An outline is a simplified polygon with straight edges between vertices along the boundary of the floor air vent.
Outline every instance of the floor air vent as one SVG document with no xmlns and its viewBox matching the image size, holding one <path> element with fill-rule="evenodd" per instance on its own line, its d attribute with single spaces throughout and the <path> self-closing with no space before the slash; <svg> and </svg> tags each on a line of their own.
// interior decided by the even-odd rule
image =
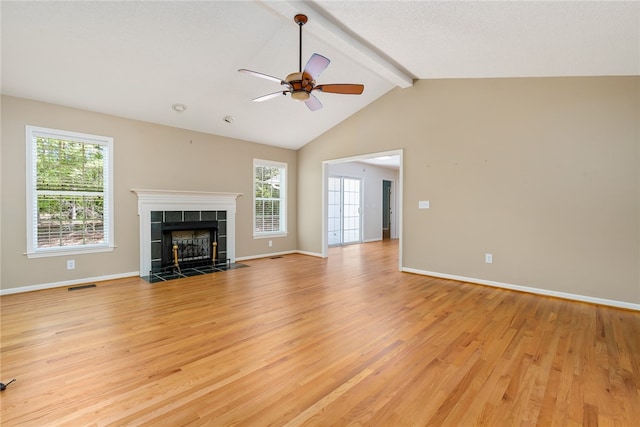
<svg viewBox="0 0 640 427">
<path fill-rule="evenodd" d="M 84 285 L 72 287 L 68 288 L 69 291 L 79 290 L 81 289 L 94 288 L 97 286 L 94 284 L 90 284 L 88 285 Z"/>
</svg>

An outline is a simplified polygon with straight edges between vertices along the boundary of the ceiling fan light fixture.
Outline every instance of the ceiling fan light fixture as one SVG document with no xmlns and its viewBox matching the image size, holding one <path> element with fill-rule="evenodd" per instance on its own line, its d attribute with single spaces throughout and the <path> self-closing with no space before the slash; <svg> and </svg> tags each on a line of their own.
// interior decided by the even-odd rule
<svg viewBox="0 0 640 427">
<path fill-rule="evenodd" d="M 299 90 L 301 91 L 293 91 L 291 94 L 292 99 L 299 101 L 305 101 L 309 99 L 310 98 L 310 94 L 303 90 Z"/>
</svg>

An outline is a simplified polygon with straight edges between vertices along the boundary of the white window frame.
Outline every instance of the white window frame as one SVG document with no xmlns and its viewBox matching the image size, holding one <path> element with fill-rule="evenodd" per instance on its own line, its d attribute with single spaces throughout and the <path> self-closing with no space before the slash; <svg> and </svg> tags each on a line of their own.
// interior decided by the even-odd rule
<svg viewBox="0 0 640 427">
<path fill-rule="evenodd" d="M 60 256 L 112 251 L 115 247 L 114 240 L 113 175 L 113 138 L 55 129 L 26 125 L 26 191 L 27 257 L 32 258 Z M 37 226 L 38 216 L 36 182 L 37 184 L 37 153 L 35 139 L 37 137 L 53 138 L 101 145 L 105 147 L 104 158 L 105 165 L 104 169 L 104 224 L 105 242 L 100 244 L 91 244 L 62 247 L 42 248 L 37 248 Z"/>
<path fill-rule="evenodd" d="M 252 226 L 254 239 L 274 237 L 281 237 L 287 235 L 287 214 L 286 216 L 287 209 L 288 167 L 287 163 L 266 160 L 258 159 L 254 159 L 253 162 L 253 219 Z M 280 227 L 279 231 L 260 232 L 256 231 L 256 168 L 259 166 L 278 168 L 281 170 L 280 193 L 280 217 L 279 221 Z"/>
</svg>

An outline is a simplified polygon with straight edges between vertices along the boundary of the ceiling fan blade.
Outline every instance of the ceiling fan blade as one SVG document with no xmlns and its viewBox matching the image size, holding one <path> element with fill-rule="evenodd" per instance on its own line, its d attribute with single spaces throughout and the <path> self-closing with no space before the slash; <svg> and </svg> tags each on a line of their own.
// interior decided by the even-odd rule
<svg viewBox="0 0 640 427">
<path fill-rule="evenodd" d="M 346 94 L 352 94 L 357 95 L 362 94 L 364 89 L 364 85 L 360 84 L 326 84 L 322 85 L 318 85 L 313 88 L 313 90 L 317 90 L 323 92 L 329 93 Z"/>
<path fill-rule="evenodd" d="M 276 92 L 258 97 L 252 100 L 254 102 L 261 102 L 275 98 L 279 96 L 286 95 L 287 91 L 278 91 L 280 92 Z"/>
<path fill-rule="evenodd" d="M 250 70 L 246 69 L 239 69 L 238 71 L 242 73 L 269 80 L 273 81 L 280 84 L 289 86 L 289 84 L 283 80 L 279 78 L 268 75 Z"/>
<path fill-rule="evenodd" d="M 322 105 L 318 98 L 313 95 L 314 94 L 308 94 L 311 96 L 305 101 L 304 101 L 308 108 L 312 111 L 316 111 L 322 108 Z"/>
<path fill-rule="evenodd" d="M 311 76 L 311 80 L 316 80 L 319 75 L 329 66 L 330 60 L 324 56 L 314 53 L 309 60 L 305 66 L 304 72 Z"/>
</svg>

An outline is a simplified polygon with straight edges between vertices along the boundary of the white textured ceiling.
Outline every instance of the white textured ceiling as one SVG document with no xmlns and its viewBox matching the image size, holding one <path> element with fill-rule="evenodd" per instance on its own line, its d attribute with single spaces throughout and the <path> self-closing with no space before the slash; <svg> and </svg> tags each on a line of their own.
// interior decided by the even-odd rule
<svg viewBox="0 0 640 427">
<path fill-rule="evenodd" d="M 508 1 L 481 2 L 335 1 L 297 2 L 228 1 L 172 2 L 1 2 L 2 93 L 120 116 L 289 148 L 297 149 L 395 87 L 408 87 L 412 79 L 556 76 L 640 75 L 640 2 Z M 317 83 L 364 83 L 366 92 L 360 96 L 317 94 L 325 108 L 314 112 L 285 96 L 261 103 L 251 103 L 252 98 L 279 90 L 279 85 L 236 72 L 241 67 L 283 78 L 298 68 L 298 28 L 292 16 L 300 11 L 309 15 L 309 22 L 303 29 L 303 65 L 314 51 L 333 60 Z M 170 108 L 175 103 L 185 104 L 188 110 L 179 114 Z M 222 120 L 228 114 L 236 118 L 231 126 Z"/>
<path fill-rule="evenodd" d="M 350 1 L 317 1 L 327 12 L 416 77 L 420 79 L 447 78 L 636 75 L 640 74 L 640 2 L 636 1 L 511 1 L 376 1 L 372 2 Z"/>
</svg>

